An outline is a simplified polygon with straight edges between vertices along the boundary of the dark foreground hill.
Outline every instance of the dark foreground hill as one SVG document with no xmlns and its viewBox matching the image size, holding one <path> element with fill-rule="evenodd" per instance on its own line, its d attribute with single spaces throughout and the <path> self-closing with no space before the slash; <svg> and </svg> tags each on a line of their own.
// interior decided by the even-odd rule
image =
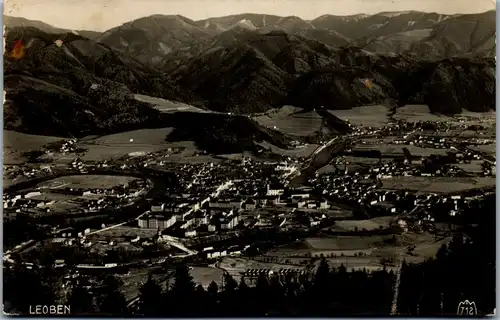
<svg viewBox="0 0 500 320">
<path fill-rule="evenodd" d="M 254 142 L 264 141 L 283 148 L 287 147 L 288 139 L 281 134 L 263 127 L 248 117 L 200 112 L 185 112 L 163 113 L 154 108 L 152 104 L 139 101 L 133 95 L 139 93 L 200 106 L 198 99 L 187 89 L 182 89 L 163 73 L 147 66 L 126 55 L 104 45 L 79 36 L 75 37 L 67 34 L 48 34 L 35 28 L 15 28 L 8 33 L 5 60 L 5 80 L 6 100 L 4 106 L 4 129 L 33 134 L 67 137 L 106 134 L 143 128 L 166 127 L 173 127 L 174 131 L 167 138 L 172 141 L 185 140 L 193 141 L 202 149 L 216 153 L 237 152 L 245 150 L 255 150 Z M 19 38 L 25 44 L 23 57 L 14 58 L 10 54 Z M 51 41 L 59 38 L 67 40 L 62 46 L 58 46 Z"/>
<path fill-rule="evenodd" d="M 4 61 L 4 79 L 6 95 L 6 101 L 4 105 L 5 128 L 28 133 L 69 136 L 68 135 L 82 136 L 86 134 L 105 133 L 135 128 L 145 125 L 151 125 L 157 122 L 157 111 L 144 104 L 133 99 L 132 94 L 138 93 L 196 104 L 196 98 L 188 90 L 184 91 L 179 88 L 162 73 L 108 47 L 83 37 L 70 34 L 55 35 L 46 33 L 34 28 L 13 28 L 7 34 Z M 24 46 L 24 56 L 16 58 L 10 56 L 17 40 L 21 40 Z M 51 41 L 59 38 L 66 39 L 65 44 L 59 47 Z"/>
<path fill-rule="evenodd" d="M 275 146 L 285 149 L 289 146 L 290 139 L 277 131 L 269 129 L 259 125 L 258 123 L 245 116 L 207 113 L 178 112 L 166 117 L 165 122 L 167 125 L 175 128 L 173 132 L 167 137 L 167 141 L 182 141 L 191 140 L 195 142 L 198 148 L 217 154 L 242 152 L 246 150 L 257 152 L 259 148 L 257 147 L 256 142 L 267 142 Z"/>
</svg>

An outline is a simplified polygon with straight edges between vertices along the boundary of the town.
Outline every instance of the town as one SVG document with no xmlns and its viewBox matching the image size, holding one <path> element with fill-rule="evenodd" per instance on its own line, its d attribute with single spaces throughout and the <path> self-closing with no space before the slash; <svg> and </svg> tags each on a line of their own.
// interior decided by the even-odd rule
<svg viewBox="0 0 500 320">
<path fill-rule="evenodd" d="M 56 267 L 65 270 L 61 289 L 68 290 L 75 281 L 85 280 L 90 291 L 100 283 L 96 275 L 104 273 L 116 274 L 126 283 L 124 292 L 129 308 L 138 302 L 138 289 L 146 281 L 148 272 L 163 275 L 164 282 L 176 262 L 188 263 L 194 281 L 206 288 L 213 282 L 220 285 L 226 273 L 238 280 L 245 279 L 251 287 L 261 273 L 312 275 L 321 258 L 327 258 L 331 265 L 346 267 L 350 270 L 400 270 L 402 260 L 418 262 L 434 256 L 441 245 L 451 239 L 454 231 L 478 219 L 473 213 L 483 205 L 483 199 L 495 192 L 496 161 L 493 154 L 481 148 L 496 142 L 489 137 L 470 139 L 455 133 L 470 130 L 483 132 L 482 128 L 456 122 L 407 122 L 399 121 L 376 128 L 350 125 L 353 132 L 340 139 L 325 141 L 307 158 L 283 156 L 276 160 L 262 159 L 250 154 L 190 163 L 167 160 L 183 150 L 179 148 L 100 161 L 82 161 L 76 138 L 60 143 L 57 150 L 52 146 L 51 152 L 74 158 L 65 165 L 47 162 L 5 166 L 5 174 L 17 182 L 6 186 L 3 197 L 4 221 L 7 239 L 4 264 L 15 264 L 20 258 L 29 269 L 49 251 Z M 327 145 L 341 145 L 340 151 L 332 153 L 327 165 L 311 173 L 306 167 L 316 161 Z M 23 222 L 27 227 L 25 232 L 13 234 Z M 294 142 L 294 148 L 305 148 L 300 143 Z"/>
</svg>

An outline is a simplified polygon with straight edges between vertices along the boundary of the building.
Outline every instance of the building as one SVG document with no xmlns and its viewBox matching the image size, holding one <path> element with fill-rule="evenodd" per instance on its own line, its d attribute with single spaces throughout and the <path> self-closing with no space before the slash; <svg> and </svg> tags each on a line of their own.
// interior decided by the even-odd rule
<svg viewBox="0 0 500 320">
<path fill-rule="evenodd" d="M 239 222 L 239 218 L 238 216 L 233 214 L 232 216 L 227 216 L 221 224 L 221 229 L 229 230 L 227 229 L 233 229 L 237 226 Z"/>
<path fill-rule="evenodd" d="M 189 229 L 185 231 L 185 236 L 188 237 L 196 237 L 197 235 L 197 230 L 195 229 Z"/>
<path fill-rule="evenodd" d="M 152 205 L 151 208 L 151 212 L 163 212 L 165 207 L 165 204 L 160 204 L 162 205 Z"/>
<path fill-rule="evenodd" d="M 169 227 L 170 225 L 168 224 L 170 220 L 161 215 L 156 215 L 146 214 L 138 220 L 138 225 L 140 228 L 155 229 L 165 229 Z"/>
<path fill-rule="evenodd" d="M 245 203 L 244 205 L 244 209 L 247 210 L 252 210 L 256 209 L 256 201 L 255 201 L 252 199 L 248 199 Z"/>
<path fill-rule="evenodd" d="M 228 200 L 210 200 L 209 202 L 209 206 L 210 208 L 229 209 L 233 208 L 240 209 L 243 207 L 243 201 L 239 199 L 230 199 Z"/>
<path fill-rule="evenodd" d="M 269 196 L 278 196 L 283 194 L 284 192 L 284 185 L 282 184 L 274 184 L 272 185 L 268 184 L 267 186 L 267 190 L 266 195 Z"/>
</svg>

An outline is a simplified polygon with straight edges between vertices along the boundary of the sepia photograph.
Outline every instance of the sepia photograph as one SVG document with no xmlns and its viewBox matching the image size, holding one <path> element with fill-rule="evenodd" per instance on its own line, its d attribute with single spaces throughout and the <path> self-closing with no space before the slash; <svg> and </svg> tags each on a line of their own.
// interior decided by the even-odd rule
<svg viewBox="0 0 500 320">
<path fill-rule="evenodd" d="M 258 317 L 483 317 L 496 315 L 496 3 L 488 0 L 11 0 L 3 2 L 3 223 L 3 315 L 21 317 L 145 317 L 149 318 Z"/>
</svg>

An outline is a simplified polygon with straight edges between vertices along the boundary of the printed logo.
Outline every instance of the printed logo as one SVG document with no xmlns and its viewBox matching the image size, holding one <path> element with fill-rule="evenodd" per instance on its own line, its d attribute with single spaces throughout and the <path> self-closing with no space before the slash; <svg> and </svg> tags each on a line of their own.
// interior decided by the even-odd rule
<svg viewBox="0 0 500 320">
<path fill-rule="evenodd" d="M 473 316 L 477 315 L 477 310 L 476 305 L 474 301 L 470 301 L 466 300 L 459 303 L 457 311 L 457 315 L 462 316 Z"/>
</svg>

